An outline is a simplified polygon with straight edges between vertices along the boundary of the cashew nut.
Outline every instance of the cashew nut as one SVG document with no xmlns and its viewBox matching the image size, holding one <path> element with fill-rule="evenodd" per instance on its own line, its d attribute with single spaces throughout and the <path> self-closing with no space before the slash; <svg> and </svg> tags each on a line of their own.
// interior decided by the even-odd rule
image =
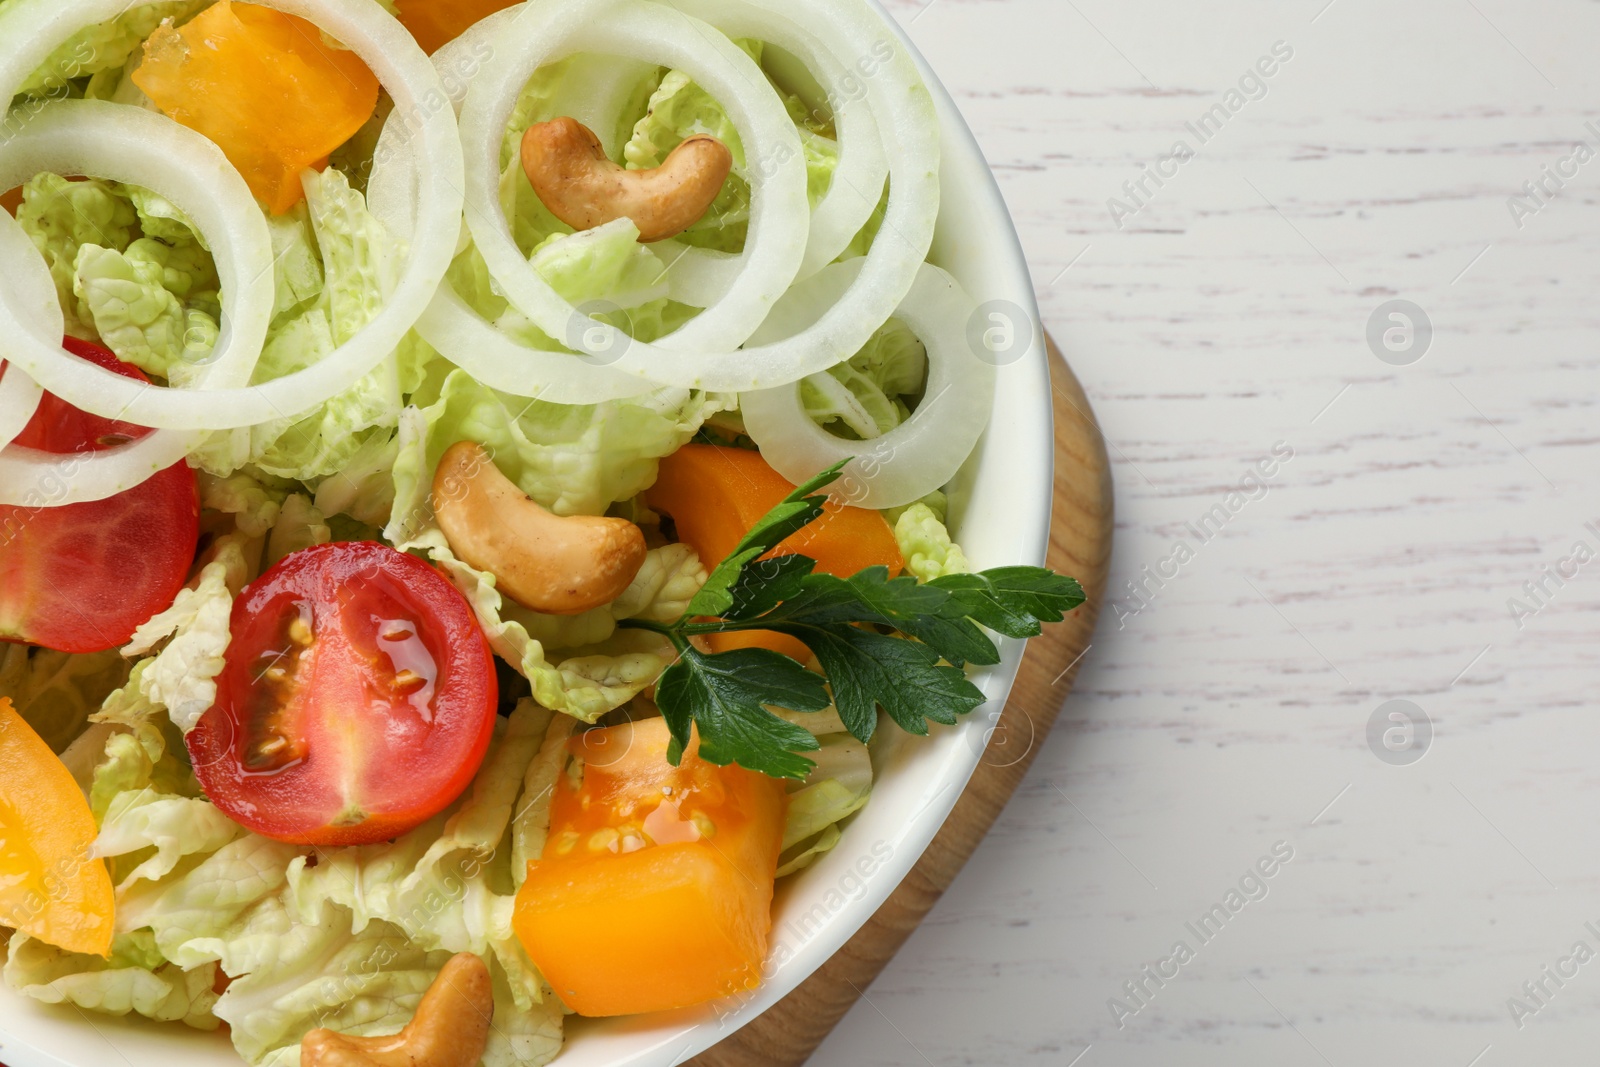
<svg viewBox="0 0 1600 1067">
<path fill-rule="evenodd" d="M 326 1029 L 312 1030 L 301 1041 L 301 1067 L 477 1067 L 485 1051 L 494 1009 L 491 979 L 487 966 L 478 956 L 465 953 L 454 956 L 443 968 L 422 999 L 411 1022 L 397 1035 L 367 1038 L 350 1036 Z"/>
<path fill-rule="evenodd" d="M 608 159 L 595 133 L 572 118 L 561 118 L 529 127 L 521 144 L 522 163 L 530 183 L 544 205 L 563 222 L 577 230 L 587 230 L 627 216 L 638 226 L 641 243 L 652 243 L 679 235 L 701 218 L 716 199 L 732 169 L 733 155 L 725 144 L 707 135 L 695 135 L 680 143 L 657 169 L 629 171 Z"/>
<path fill-rule="evenodd" d="M 431 489 L 438 522 L 456 555 L 471 566 L 494 574 L 498 589 L 526 608 L 549 614 L 574 615 L 608 604 L 626 591 L 646 559 L 647 548 L 641 528 L 622 518 L 584 516 L 558 517 L 530 499 L 497 469 L 480 445 L 467 440 L 451 446 L 441 460 Z"/>
</svg>

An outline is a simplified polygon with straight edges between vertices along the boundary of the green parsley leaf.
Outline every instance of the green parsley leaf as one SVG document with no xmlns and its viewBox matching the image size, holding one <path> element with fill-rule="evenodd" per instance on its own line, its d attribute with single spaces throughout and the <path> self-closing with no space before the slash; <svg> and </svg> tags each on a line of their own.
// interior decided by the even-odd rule
<svg viewBox="0 0 1600 1067">
<path fill-rule="evenodd" d="M 949 607 L 950 597 L 947 592 L 921 584 L 911 575 L 889 580 L 887 567 L 875 566 L 861 571 L 847 580 L 826 574 L 813 574 L 802 582 L 799 594 L 791 597 L 766 617 L 771 620 L 789 618 L 813 623 L 852 622 L 891 625 L 929 615 L 938 615 Z"/>
<path fill-rule="evenodd" d="M 713 569 L 704 585 L 689 605 L 688 615 L 721 616 L 734 605 L 730 590 L 747 564 L 764 555 L 823 515 L 828 497 L 816 494 L 818 490 L 838 479 L 845 462 L 841 461 L 798 487 L 754 525 L 728 557 Z"/>
<path fill-rule="evenodd" d="M 927 616 L 898 623 L 899 629 L 934 649 L 953 665 L 963 667 L 969 664 L 984 666 L 1000 663 L 999 652 L 991 639 L 970 619 Z"/>
<path fill-rule="evenodd" d="M 1079 582 L 1038 567 L 1009 567 L 921 582 L 910 576 L 891 578 L 886 567 L 870 567 L 848 578 L 815 572 L 816 561 L 795 552 L 770 558 L 767 554 L 822 516 L 828 499 L 816 492 L 839 477 L 842 463 L 801 486 L 764 517 L 716 567 L 681 619 L 670 626 L 639 619 L 622 620 L 618 625 L 654 630 L 670 637 L 680 656 L 657 681 L 656 700 L 674 736 L 668 755 L 675 764 L 697 730 L 701 755 L 715 764 L 737 764 L 775 777 L 804 779 L 815 765 L 800 754 L 820 748 L 811 733 L 771 713 L 769 706 L 813 713 L 834 705 L 848 730 L 863 743 L 875 736 L 879 707 L 907 733 L 927 735 L 930 722 L 952 725 L 988 699 L 966 676 L 964 666 L 998 664 L 999 651 L 984 627 L 1010 638 L 1029 638 L 1085 601 Z M 788 656 L 755 647 L 708 655 L 690 643 L 691 636 L 767 629 L 798 639 L 815 655 L 823 673 L 813 673 Z"/>
<path fill-rule="evenodd" d="M 949 725 L 987 700 L 958 667 L 940 664 L 941 655 L 926 645 L 850 625 L 808 625 L 782 624 L 771 628 L 803 641 L 816 655 L 832 686 L 835 706 L 849 731 L 863 743 L 872 740 L 877 724 L 876 707 L 881 706 L 902 729 L 919 736 L 928 734 L 927 720 Z"/>
<path fill-rule="evenodd" d="M 817 750 L 820 746 L 811 733 L 770 713 L 767 704 L 805 712 L 822 711 L 831 703 L 823 678 L 786 656 L 769 650 L 748 648 L 708 656 L 690 645 L 657 682 L 656 699 L 675 741 L 673 754 L 678 756 L 689 743 L 691 723 L 699 729 L 699 756 L 720 766 L 735 763 L 776 778 L 804 779 L 815 764 L 794 753 Z"/>
<path fill-rule="evenodd" d="M 1005 636 L 1020 638 L 1038 636 L 1042 631 L 1041 622 L 1057 622 L 1085 601 L 1084 591 L 1078 581 L 1043 568 L 1019 566 L 995 569 L 976 574 L 947 575 L 933 580 L 928 587 L 941 589 L 951 594 L 960 613 Z"/>
<path fill-rule="evenodd" d="M 724 619 L 738 621 L 756 617 L 771 611 L 784 601 L 799 594 L 804 580 L 814 569 L 815 561 L 805 556 L 791 554 L 756 560 L 745 567 L 729 590 L 733 605 L 722 614 Z"/>
</svg>

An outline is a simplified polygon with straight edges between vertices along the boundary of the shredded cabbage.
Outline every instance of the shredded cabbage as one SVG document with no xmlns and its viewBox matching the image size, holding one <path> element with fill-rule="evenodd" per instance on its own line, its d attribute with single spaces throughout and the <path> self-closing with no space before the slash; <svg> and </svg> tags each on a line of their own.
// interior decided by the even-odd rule
<svg viewBox="0 0 1600 1067">
<path fill-rule="evenodd" d="M 828 730 L 830 723 L 825 720 L 817 723 L 805 722 L 807 728 L 819 731 L 820 750 L 809 755 L 817 764 L 806 781 L 792 786 L 777 877 L 784 877 L 806 867 L 837 844 L 841 837 L 839 823 L 862 808 L 869 800 L 873 782 L 873 769 L 868 748 L 846 732 L 841 721 L 837 730 Z"/>
<path fill-rule="evenodd" d="M 102 829 L 95 853 L 108 859 L 116 888 L 117 930 L 111 960 L 65 953 L 18 934 L 12 939 L 3 978 L 9 988 L 39 1000 L 211 1029 L 226 1020 L 236 1050 L 251 1065 L 295 1065 L 302 1035 L 320 1025 L 359 1035 L 395 1033 L 409 1021 L 422 995 L 454 951 L 477 951 L 491 963 L 497 1018 L 483 1061 L 488 1067 L 538 1067 L 554 1058 L 562 1043 L 562 1009 L 525 956 L 511 928 L 514 894 L 511 838 L 542 836 L 548 823 L 549 789 L 529 794 L 525 784 L 543 779 L 537 756 L 570 729 L 571 719 L 552 730 L 551 713 L 527 701 L 500 725 L 488 757 L 465 796 L 443 814 L 392 844 L 318 851 L 319 865 L 308 865 L 309 850 L 245 832 L 204 799 L 183 756 L 181 740 L 159 712 L 108 738 L 91 790 L 91 806 Z M 234 980 L 220 999 L 214 990 L 219 969 Z"/>
<path fill-rule="evenodd" d="M 333 536 L 323 514 L 306 494 L 294 493 L 285 498 L 279 517 L 268 538 L 264 567 L 271 567 L 290 554 L 312 546 L 329 543 Z"/>
<path fill-rule="evenodd" d="M 140 626 L 122 653 L 140 657 L 166 641 L 159 653 L 137 665 L 127 687 L 112 696 L 96 720 L 132 722 L 149 714 L 152 708 L 165 707 L 174 723 L 187 734 L 216 699 L 216 678 L 221 672 L 231 635 L 229 627 L 233 601 L 251 572 L 240 537 L 233 535 L 218 540 L 214 560 L 203 568 L 194 587 L 181 590 L 171 607 Z"/>
<path fill-rule="evenodd" d="M 209 359 L 219 337 L 220 304 L 218 275 L 211 256 L 183 213 L 163 197 L 148 190 L 103 180 L 73 181 L 46 172 L 26 183 L 18 220 L 47 260 L 65 313 L 69 334 L 101 342 L 123 360 L 154 376 L 188 385 Z"/>
<path fill-rule="evenodd" d="M 927 504 L 918 502 L 905 509 L 895 523 L 894 530 L 896 540 L 909 571 L 920 580 L 926 582 L 945 575 L 968 573 L 972 568 L 960 547 L 952 541 L 942 521 Z"/>
<path fill-rule="evenodd" d="M 193 242 L 175 246 L 150 238 L 140 238 L 122 252 L 92 244 L 80 245 L 74 265 L 74 292 L 103 344 L 123 360 L 151 374 L 180 384 L 210 357 L 219 336 L 218 281 L 210 255 Z"/>
<path fill-rule="evenodd" d="M 808 376 L 801 385 L 801 396 L 808 416 L 819 425 L 838 431 L 842 429 L 863 440 L 879 437 L 901 424 L 911 414 L 907 400 L 923 390 L 927 368 L 926 347 L 905 324 L 892 318 L 856 356 L 826 371 Z"/>
<path fill-rule="evenodd" d="M 287 493 L 268 485 L 247 473 L 238 473 L 223 479 L 203 473 L 199 477 L 203 507 L 232 516 L 239 532 L 248 537 L 261 537 L 267 534 L 277 522 Z"/>
<path fill-rule="evenodd" d="M 132 4 L 114 19 L 85 27 L 59 46 L 21 87 L 21 92 L 56 93 L 70 80 L 122 67 L 162 21 L 169 18 L 181 23 L 210 4 L 211 0 L 169 0 L 165 2 Z M 21 0 L 0 0 L 1 13 Z"/>
<path fill-rule="evenodd" d="M 325 907 L 347 908 L 357 935 L 375 920 L 400 928 L 413 946 L 428 951 L 471 952 L 496 961 L 507 976 L 520 1010 L 526 1011 L 545 1000 L 541 981 L 512 929 L 514 897 L 493 887 L 511 882 L 511 853 L 500 847 L 510 825 L 523 780 L 550 727 L 552 713 L 531 701 L 523 701 L 500 727 L 494 751 L 481 768 L 469 793 L 452 816 L 441 816 L 394 841 L 382 844 L 320 851 L 315 867 L 298 858 L 289 864 L 287 901 L 304 922 L 321 924 Z"/>
<path fill-rule="evenodd" d="M 137 211 L 115 183 L 97 179 L 73 181 L 48 172 L 35 177 L 23 186 L 23 200 L 16 213 L 17 220 L 46 261 L 57 289 L 69 334 L 84 339 L 95 339 L 91 312 L 79 302 L 76 293 L 76 262 L 80 248 L 93 244 L 103 248 L 124 249 L 132 242 L 138 221 Z"/>
<path fill-rule="evenodd" d="M 732 396 L 666 388 L 637 398 L 594 405 L 573 406 L 507 396 L 485 388 L 463 371 L 452 371 L 421 410 L 427 429 L 425 473 L 429 479 L 445 449 L 459 440 L 475 440 L 493 455 L 497 466 L 531 498 L 558 515 L 602 514 L 614 503 L 631 498 L 655 483 L 659 461 L 689 441 L 710 415 L 731 405 Z M 425 388 L 416 399 L 425 400 Z"/>
<path fill-rule="evenodd" d="M 496 589 L 493 575 L 472 568 L 454 557 L 442 532 L 432 526 L 401 547 L 425 551 L 467 598 L 495 653 L 529 679 L 537 703 L 590 723 L 621 706 L 652 685 L 669 661 L 667 640 L 642 630 L 618 631 L 599 643 L 571 650 L 580 653 L 553 664 L 543 643 L 530 634 L 527 623 L 518 620 L 525 610 L 506 602 Z"/>
<path fill-rule="evenodd" d="M 217 1000 L 215 963 L 188 972 L 163 962 L 150 966 L 139 960 L 136 945 L 115 946 L 111 959 L 71 954 L 17 932 L 12 936 L 3 973 L 4 982 L 11 990 L 48 1004 L 72 1004 L 79 1008 L 111 1015 L 137 1014 L 155 1021 L 182 1022 L 198 1029 L 213 1030 L 219 1024 L 212 1011 Z"/>
<path fill-rule="evenodd" d="M 323 172 L 307 171 L 303 177 L 307 198 L 303 213 L 284 217 L 273 224 L 274 251 L 279 255 L 277 313 L 256 372 L 256 382 L 277 379 L 319 362 L 359 332 L 377 314 L 392 289 L 400 257 L 396 247 L 340 170 L 329 168 Z M 300 481 L 315 481 L 343 470 L 373 439 L 387 440 L 397 423 L 403 395 L 418 385 L 431 351 L 410 339 L 399 351 L 342 393 L 304 415 L 214 436 L 211 446 L 199 456 L 204 468 L 223 476 L 248 464 L 274 476 Z M 308 256 L 313 246 L 320 254 L 320 265 Z"/>
<path fill-rule="evenodd" d="M 648 101 L 646 115 L 637 122 L 623 153 L 629 169 L 657 168 L 673 148 L 692 135 L 706 134 L 715 137 L 728 147 L 734 156 L 734 172 L 702 219 L 679 238 L 684 244 L 732 253 L 743 251 L 750 217 L 751 190 L 745 175 L 747 164 L 742 140 L 721 104 L 682 71 L 668 71 Z M 806 159 L 809 201 L 813 209 L 826 195 L 839 162 L 839 147 L 800 99 L 775 88 L 796 125 Z M 734 40 L 759 65 L 765 48 L 761 41 Z"/>
</svg>

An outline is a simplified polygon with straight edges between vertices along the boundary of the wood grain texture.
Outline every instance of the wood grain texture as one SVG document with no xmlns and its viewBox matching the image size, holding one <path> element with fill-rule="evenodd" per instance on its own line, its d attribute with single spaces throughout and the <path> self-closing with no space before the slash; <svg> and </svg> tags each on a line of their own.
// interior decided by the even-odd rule
<svg viewBox="0 0 1600 1067">
<path fill-rule="evenodd" d="M 1600 4 L 1578 0 L 886 0 L 957 100 L 998 177 L 1030 262 L 1043 317 L 1086 389 L 1108 442 L 1117 501 L 1116 554 L 1096 642 L 1028 777 L 951 888 L 812 1059 L 812 1067 L 1423 1067 L 1584 1067 L 1600 1045 L 1600 963 L 1533 1002 L 1524 989 L 1600 928 L 1600 715 L 1595 714 L 1600 563 L 1593 562 L 1600 516 L 1600 158 L 1591 158 L 1600 119 Z M 1366 338 L 1374 312 L 1397 297 L 1422 306 L 1434 325 L 1430 350 L 1408 367 L 1380 362 Z M 1418 763 L 1395 767 L 1369 747 L 1367 727 L 1391 699 L 1411 700 L 1433 720 L 1432 746 Z M 1204 948 L 1188 930 L 1279 840 L 1296 858 Z M 1217 536 L 1191 534 L 1281 442 L 1295 453 Z M 1183 938 L 1199 955 L 1139 1002 L 1125 988 Z M 1197 150 L 1173 177 L 1145 178 L 1181 137 Z M 1196 552 L 1172 577 L 1152 580 L 1181 540 Z M 1278 41 L 1292 57 L 1239 85 Z M 1188 127 L 1224 108 L 1203 144 Z"/>
<path fill-rule="evenodd" d="M 973 853 L 1025 776 L 1036 752 L 1036 740 L 1048 734 L 1091 641 L 1109 570 L 1113 522 L 1112 486 L 1104 441 L 1080 385 L 1052 342 L 1049 347 L 1054 400 L 1055 440 L 1055 490 L 1048 564 L 1054 570 L 1078 577 L 1089 597 L 1085 605 L 1029 643 L 1016 682 L 981 763 L 943 827 L 907 878 L 844 948 L 777 1005 L 691 1062 L 700 1067 L 788 1067 L 804 1063 L 918 926 Z"/>
</svg>

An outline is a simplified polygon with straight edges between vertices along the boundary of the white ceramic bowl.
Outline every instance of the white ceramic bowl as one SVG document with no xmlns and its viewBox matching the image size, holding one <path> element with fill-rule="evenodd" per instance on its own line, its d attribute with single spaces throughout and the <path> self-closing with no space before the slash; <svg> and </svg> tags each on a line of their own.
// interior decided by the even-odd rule
<svg viewBox="0 0 1600 1067">
<path fill-rule="evenodd" d="M 747 997 L 674 1013 L 606 1020 L 568 1019 L 568 1040 L 556 1063 L 561 1067 L 670 1067 L 709 1047 L 780 1000 L 827 960 L 865 923 L 907 874 L 945 820 L 976 766 L 1013 682 L 1024 643 L 1006 640 L 1001 664 L 973 676 L 990 700 L 956 728 L 937 728 L 926 741 L 898 735 L 884 748 L 879 785 L 834 850 L 780 887 L 774 907 L 773 953 L 763 987 Z M 1012 326 L 1033 332 L 1031 346 L 1000 369 L 993 420 L 978 451 L 958 477 L 952 497 L 954 531 L 976 568 L 1044 563 L 1050 519 L 1053 443 L 1049 372 L 1030 276 L 1007 209 L 983 154 L 947 92 L 918 54 L 940 113 L 943 137 L 943 209 L 931 259 L 957 277 L 979 302 L 1007 301 L 1025 320 Z M 240 1062 L 224 1036 L 42 1005 L 0 988 L 0 1062 L 16 1067 L 207 1067 Z M 887 12 L 882 17 L 917 54 Z"/>
</svg>

